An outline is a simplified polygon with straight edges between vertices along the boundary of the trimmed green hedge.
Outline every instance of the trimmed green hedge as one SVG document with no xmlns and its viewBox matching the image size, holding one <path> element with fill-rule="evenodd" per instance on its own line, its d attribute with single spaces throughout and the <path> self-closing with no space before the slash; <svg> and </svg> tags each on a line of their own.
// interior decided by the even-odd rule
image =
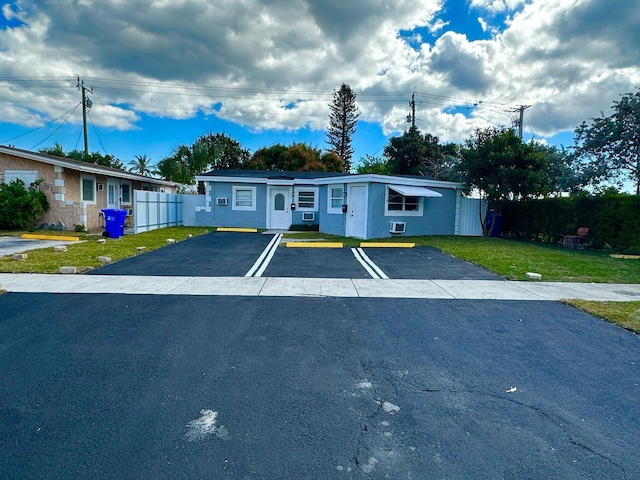
<svg viewBox="0 0 640 480">
<path fill-rule="evenodd" d="M 502 234 L 509 237 L 553 243 L 557 242 L 565 235 L 575 234 L 578 227 L 589 227 L 588 245 L 595 248 L 610 248 L 616 251 L 632 253 L 640 252 L 640 197 L 633 195 L 621 195 L 607 194 L 603 196 L 577 196 L 565 198 L 555 198 L 507 202 L 502 205 L 503 223 Z"/>
</svg>

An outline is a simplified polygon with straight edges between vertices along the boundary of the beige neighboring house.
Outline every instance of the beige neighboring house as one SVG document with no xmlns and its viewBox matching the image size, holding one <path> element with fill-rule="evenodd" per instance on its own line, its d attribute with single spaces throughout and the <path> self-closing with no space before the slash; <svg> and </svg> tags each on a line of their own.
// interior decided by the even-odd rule
<svg viewBox="0 0 640 480">
<path fill-rule="evenodd" d="M 142 190 L 175 193 L 177 187 L 176 183 L 139 175 L 125 171 L 70 159 L 37 153 L 0 145 L 0 183 L 4 182 L 8 183 L 17 178 L 22 179 L 27 186 L 38 179 L 43 179 L 40 188 L 46 194 L 50 204 L 50 210 L 38 221 L 38 225 L 47 224 L 74 231 L 75 225 L 84 225 L 87 230 L 96 231 L 105 225 L 102 210 L 110 208 L 127 210 L 125 225 L 133 225 L 133 190 Z"/>
</svg>

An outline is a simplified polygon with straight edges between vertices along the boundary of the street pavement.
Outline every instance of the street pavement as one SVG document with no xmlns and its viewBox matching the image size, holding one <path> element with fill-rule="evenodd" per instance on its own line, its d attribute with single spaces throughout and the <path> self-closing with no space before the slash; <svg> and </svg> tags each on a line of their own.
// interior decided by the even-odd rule
<svg viewBox="0 0 640 480">
<path fill-rule="evenodd" d="M 640 396 L 639 337 L 557 302 L 336 298 L 10 293 L 0 296 L 0 453 L 0 478 L 187 479 L 214 478 L 297 479 L 636 478 L 640 467 Z"/>
</svg>

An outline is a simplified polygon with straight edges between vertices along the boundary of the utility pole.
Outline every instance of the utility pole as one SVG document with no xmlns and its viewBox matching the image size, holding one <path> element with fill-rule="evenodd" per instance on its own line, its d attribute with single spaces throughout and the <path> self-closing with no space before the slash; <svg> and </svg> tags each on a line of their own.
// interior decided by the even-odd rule
<svg viewBox="0 0 640 480">
<path fill-rule="evenodd" d="M 514 110 L 514 112 L 519 112 L 519 119 L 518 123 L 519 131 L 519 137 L 522 141 L 523 135 L 523 131 L 524 111 L 527 109 L 531 107 L 531 105 L 520 105 L 518 109 Z"/>
<path fill-rule="evenodd" d="M 83 117 L 84 150 L 85 158 L 89 156 L 88 140 L 87 127 L 87 109 L 90 109 L 92 105 L 91 99 L 87 97 L 86 92 L 93 93 L 93 88 L 89 89 L 84 86 L 84 81 L 83 83 L 78 76 L 76 88 L 81 90 L 82 95 Z"/>
<path fill-rule="evenodd" d="M 410 117 L 410 119 L 412 124 L 412 128 L 415 128 L 415 93 L 413 93 L 412 96 L 411 103 L 410 101 L 411 111 L 411 115 L 407 118 L 408 122 Z"/>
</svg>

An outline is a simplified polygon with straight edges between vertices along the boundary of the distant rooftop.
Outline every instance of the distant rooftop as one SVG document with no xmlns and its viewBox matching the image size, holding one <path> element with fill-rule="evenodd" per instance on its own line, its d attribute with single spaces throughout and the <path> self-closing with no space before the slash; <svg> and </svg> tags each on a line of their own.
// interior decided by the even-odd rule
<svg viewBox="0 0 640 480">
<path fill-rule="evenodd" d="M 352 175 L 347 173 L 337 172 L 302 172 L 267 170 L 254 170 L 232 169 L 225 169 L 223 170 L 215 170 L 202 174 L 201 176 L 233 177 L 250 178 L 287 179 L 311 179 L 335 177 L 342 177 Z"/>
</svg>

